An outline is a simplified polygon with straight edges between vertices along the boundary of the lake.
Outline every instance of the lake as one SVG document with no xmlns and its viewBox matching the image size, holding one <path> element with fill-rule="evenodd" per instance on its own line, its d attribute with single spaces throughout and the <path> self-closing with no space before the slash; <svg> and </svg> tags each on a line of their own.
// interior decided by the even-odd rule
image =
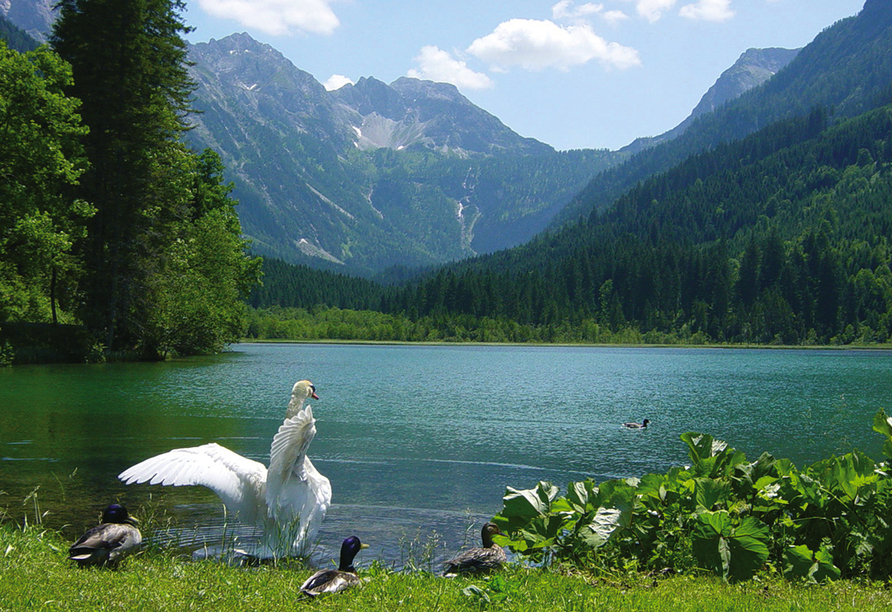
<svg viewBox="0 0 892 612">
<path fill-rule="evenodd" d="M 0 507 L 18 521 L 46 512 L 45 523 L 73 537 L 93 523 L 104 505 L 118 499 L 138 514 L 152 511 L 172 518 L 175 528 L 169 531 L 185 544 L 219 539 L 225 524 L 217 496 L 199 487 L 125 486 L 115 478 L 120 471 L 150 456 L 175 448 L 215 441 L 266 465 L 270 441 L 281 423 L 294 381 L 312 379 L 321 399 L 311 402 L 318 422 L 309 456 L 332 484 L 333 500 L 315 557 L 322 564 L 335 555 L 341 539 L 354 532 L 371 545 L 359 562 L 381 559 L 396 566 L 427 556 L 440 559 L 478 538 L 481 523 L 500 510 L 505 487 L 528 488 L 545 479 L 565 488 L 567 481 L 639 476 L 689 462 L 680 434 L 689 431 L 707 432 L 756 458 L 764 451 L 792 459 L 798 467 L 856 447 L 879 460 L 883 438 L 871 431 L 872 416 L 892 398 L 892 351 L 628 348 L 581 347 L 240 344 L 222 355 L 157 363 L 30 366 L 0 369 Z M 646 431 L 624 430 L 621 422 L 650 418 Z"/>
</svg>

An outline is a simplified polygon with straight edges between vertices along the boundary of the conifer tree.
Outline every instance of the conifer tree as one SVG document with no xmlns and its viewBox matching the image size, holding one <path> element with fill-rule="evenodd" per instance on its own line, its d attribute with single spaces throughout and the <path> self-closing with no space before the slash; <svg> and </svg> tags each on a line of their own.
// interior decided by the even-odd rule
<svg viewBox="0 0 892 612">
<path fill-rule="evenodd" d="M 84 142 L 91 167 L 81 180 L 81 196 L 95 206 L 97 212 L 91 221 L 83 255 L 86 268 L 84 320 L 112 350 L 139 346 L 141 339 L 142 306 L 155 275 L 163 271 L 162 257 L 176 223 L 189 203 L 188 193 L 177 182 L 185 151 L 178 138 L 186 127 L 185 119 L 193 86 L 187 74 L 186 45 L 180 35 L 188 31 L 180 17 L 185 4 L 179 0 L 61 0 L 58 4 L 59 17 L 51 40 L 55 50 L 72 65 L 74 84 L 67 92 L 82 101 L 81 114 L 90 131 Z"/>
</svg>

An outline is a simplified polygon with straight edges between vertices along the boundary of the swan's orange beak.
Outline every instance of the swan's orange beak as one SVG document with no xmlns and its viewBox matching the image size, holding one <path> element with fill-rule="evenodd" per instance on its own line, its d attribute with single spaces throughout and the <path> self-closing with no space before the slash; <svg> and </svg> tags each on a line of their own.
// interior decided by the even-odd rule
<svg viewBox="0 0 892 612">
<path fill-rule="evenodd" d="M 314 399 L 318 400 L 319 398 L 315 391 L 312 391 L 311 393 L 311 397 Z"/>
</svg>

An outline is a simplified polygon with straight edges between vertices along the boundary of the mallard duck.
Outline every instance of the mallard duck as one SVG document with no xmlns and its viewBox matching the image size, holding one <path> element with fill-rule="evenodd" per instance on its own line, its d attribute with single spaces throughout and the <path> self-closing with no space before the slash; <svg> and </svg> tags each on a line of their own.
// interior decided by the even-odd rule
<svg viewBox="0 0 892 612">
<path fill-rule="evenodd" d="M 634 422 L 623 423 L 624 427 L 632 429 L 642 429 L 647 427 L 650 420 L 646 418 L 640 423 Z"/>
<path fill-rule="evenodd" d="M 241 553 L 258 558 L 270 558 L 305 555 L 313 542 L 331 501 L 331 488 L 329 480 L 317 471 L 306 453 L 316 431 L 312 408 L 304 405 L 309 398 L 318 399 L 314 386 L 309 380 L 301 380 L 294 385 L 290 402 L 283 422 L 271 443 L 269 468 L 215 443 L 189 448 L 179 448 L 150 458 L 129 468 L 118 476 L 126 484 L 146 482 L 172 486 L 197 485 L 208 487 L 218 495 L 225 505 L 229 514 L 248 524 L 255 524 L 264 531 L 259 545 Z"/>
<path fill-rule="evenodd" d="M 91 528 L 85 533 L 70 547 L 68 559 L 77 562 L 79 566 L 107 566 L 114 567 L 128 555 L 138 550 L 142 541 L 141 533 L 136 526 L 137 520 L 129 515 L 126 508 L 118 504 L 110 504 L 103 512 L 100 525 Z"/>
<path fill-rule="evenodd" d="M 356 585 L 361 582 L 356 573 L 353 563 L 355 557 L 362 548 L 366 549 L 367 545 L 362 543 L 358 537 L 350 536 L 344 540 L 341 546 L 340 557 L 338 569 L 327 569 L 318 571 L 305 581 L 299 590 L 305 594 L 312 597 L 325 593 L 336 593 Z"/>
<path fill-rule="evenodd" d="M 501 533 L 496 524 L 488 522 L 483 525 L 481 532 L 482 546 L 469 549 L 444 562 L 444 574 L 451 575 L 462 573 L 476 573 L 490 571 L 498 569 L 506 562 L 507 558 L 505 551 L 493 542 L 493 536 Z"/>
</svg>

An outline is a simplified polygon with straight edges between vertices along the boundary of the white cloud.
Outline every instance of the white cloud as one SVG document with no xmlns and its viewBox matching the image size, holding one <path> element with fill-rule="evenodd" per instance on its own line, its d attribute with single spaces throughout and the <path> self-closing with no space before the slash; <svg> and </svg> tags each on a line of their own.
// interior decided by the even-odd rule
<svg viewBox="0 0 892 612">
<path fill-rule="evenodd" d="M 603 13 L 602 16 L 609 24 L 614 25 L 619 22 L 625 20 L 629 18 L 627 14 L 622 11 L 618 10 L 611 10 Z"/>
<path fill-rule="evenodd" d="M 605 10 L 604 4 L 587 3 L 577 6 L 570 0 L 562 0 L 552 7 L 552 18 L 558 21 L 564 21 L 583 22 L 587 20 L 592 16 L 597 15 L 612 25 L 629 17 L 624 12 L 619 10 Z"/>
<path fill-rule="evenodd" d="M 731 19 L 735 13 L 730 8 L 730 0 L 699 0 L 695 3 L 689 4 L 681 7 L 679 14 L 683 17 L 691 19 L 719 22 Z"/>
<path fill-rule="evenodd" d="M 604 8 L 604 4 L 587 3 L 576 7 L 571 0 L 562 0 L 552 7 L 552 12 L 553 18 L 557 20 L 586 18 L 591 15 L 601 13 Z"/>
<path fill-rule="evenodd" d="M 637 0 L 636 5 L 637 14 L 642 17 L 653 23 L 662 17 L 663 12 L 673 7 L 677 0 Z"/>
<path fill-rule="evenodd" d="M 329 79 L 324 82 L 323 85 L 327 91 L 331 91 L 339 89 L 344 86 L 348 84 L 354 84 L 354 82 L 346 76 L 337 74 L 333 74 Z"/>
<path fill-rule="evenodd" d="M 341 23 L 329 5 L 335 0 L 198 0 L 200 7 L 210 15 L 234 20 L 246 27 L 260 30 L 270 35 L 283 35 L 291 33 L 294 29 L 317 34 L 331 34 Z"/>
<path fill-rule="evenodd" d="M 513 66 L 518 66 L 528 70 L 540 70 L 551 67 L 566 70 L 575 65 L 584 64 L 595 58 L 607 66 L 623 69 L 640 64 L 637 49 L 606 41 L 594 33 L 588 25 L 560 26 L 551 21 L 512 19 L 501 24 L 490 34 L 474 41 L 466 51 L 498 69 L 507 69 Z"/>
<path fill-rule="evenodd" d="M 461 89 L 485 89 L 493 86 L 491 79 L 485 74 L 476 72 L 467 67 L 466 62 L 454 59 L 451 54 L 434 46 L 425 46 L 414 60 L 419 65 L 419 69 L 410 69 L 407 73 L 408 77 L 451 83 Z"/>
</svg>

